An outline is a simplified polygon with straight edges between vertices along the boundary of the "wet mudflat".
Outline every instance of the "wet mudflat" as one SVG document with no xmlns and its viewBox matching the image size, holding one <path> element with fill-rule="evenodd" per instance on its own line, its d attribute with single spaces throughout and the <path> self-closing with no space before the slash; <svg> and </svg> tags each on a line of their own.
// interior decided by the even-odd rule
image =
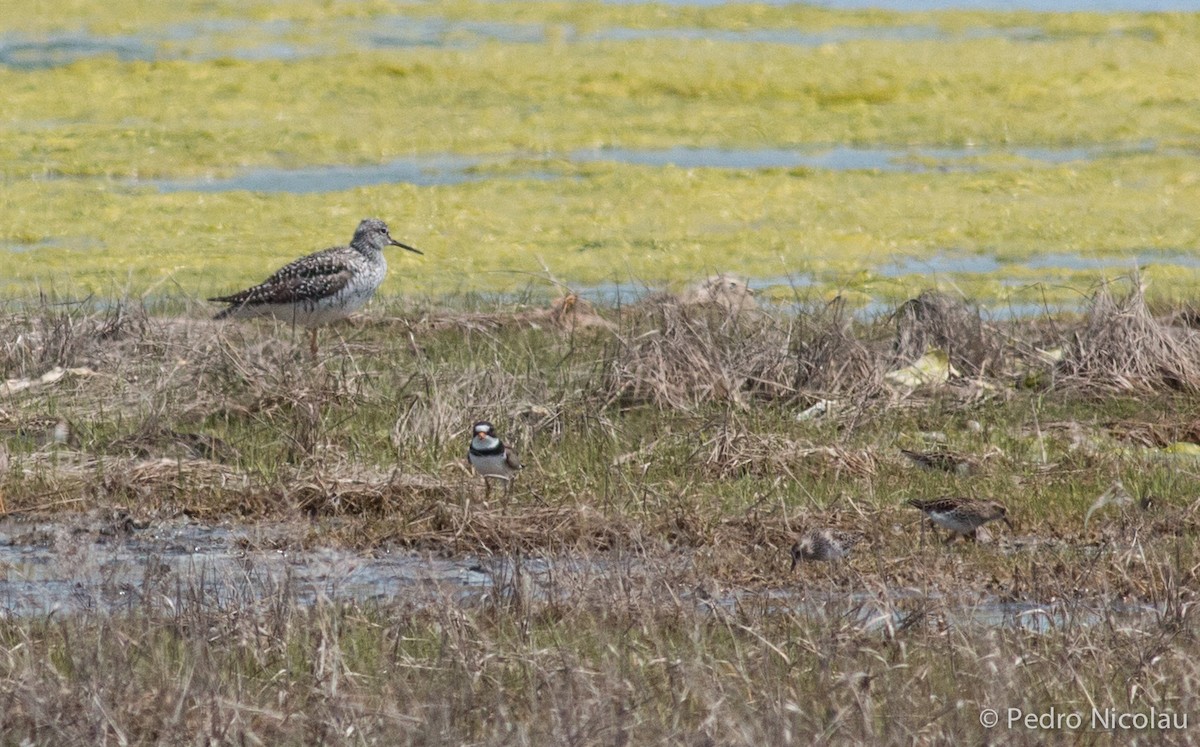
<svg viewBox="0 0 1200 747">
<path fill-rule="evenodd" d="M 0 607 L 6 615 L 27 616 L 77 614 L 107 614 L 146 604 L 160 605 L 180 588 L 196 588 L 218 605 L 233 599 L 273 599 L 286 594 L 290 603 L 307 605 L 322 601 L 400 601 L 415 603 L 437 597 L 465 597 L 491 589 L 493 576 L 471 559 L 444 560 L 407 552 L 356 553 L 338 549 L 274 550 L 263 547 L 291 543 L 298 529 L 287 526 L 204 525 L 184 518 L 165 522 L 136 522 L 126 514 L 101 518 L 93 514 L 66 521 L 24 521 L 10 516 L 0 521 Z"/>
<path fill-rule="evenodd" d="M 184 517 L 163 521 L 138 521 L 125 511 L 93 511 L 56 521 L 11 515 L 0 518 L 0 618 L 31 618 L 126 614 L 133 610 L 168 609 L 199 601 L 216 608 L 251 606 L 373 605 L 431 610 L 450 604 L 467 610 L 518 600 L 525 604 L 571 603 L 602 577 L 620 576 L 643 583 L 654 576 L 672 586 L 671 595 L 711 614 L 727 614 L 749 605 L 777 615 L 798 615 L 818 620 L 849 615 L 868 632 L 877 634 L 910 624 L 932 606 L 948 625 L 990 628 L 1017 627 L 1045 634 L 1063 626 L 1136 625 L 1160 619 L 1164 610 L 1153 604 L 1095 600 L 1020 601 L 939 589 L 885 588 L 873 592 L 829 586 L 819 572 L 774 589 L 733 588 L 711 583 L 681 581 L 694 564 L 690 551 L 655 557 L 601 553 L 581 557 L 459 556 L 398 548 L 367 550 L 308 546 L 296 540 L 312 531 L 301 523 L 207 524 Z M 1040 543 L 1035 537 L 1007 545 L 1006 554 L 1020 553 Z"/>
</svg>

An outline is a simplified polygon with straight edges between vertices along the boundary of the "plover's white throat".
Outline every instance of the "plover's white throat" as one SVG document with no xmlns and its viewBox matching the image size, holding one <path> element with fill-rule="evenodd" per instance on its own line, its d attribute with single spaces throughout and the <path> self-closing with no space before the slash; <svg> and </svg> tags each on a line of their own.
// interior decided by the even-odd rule
<svg viewBox="0 0 1200 747">
<path fill-rule="evenodd" d="M 317 350 L 316 328 L 344 318 L 360 308 L 370 299 L 386 276 L 387 263 L 382 250 L 388 246 L 397 246 L 418 254 L 423 252 L 391 238 L 385 223 L 377 219 L 365 219 L 359 224 L 349 245 L 329 248 L 300 258 L 284 266 L 260 284 L 239 292 L 208 300 L 231 305 L 216 315 L 215 319 L 269 316 L 310 329 L 310 350 L 315 357 Z"/>
<path fill-rule="evenodd" d="M 472 430 L 473 434 L 468 451 L 468 462 L 476 472 L 485 479 L 485 496 L 490 495 L 490 483 L 487 478 L 496 478 L 505 480 L 507 490 L 516 474 L 522 467 L 516 453 L 494 435 L 494 427 L 488 421 L 475 422 Z"/>
</svg>

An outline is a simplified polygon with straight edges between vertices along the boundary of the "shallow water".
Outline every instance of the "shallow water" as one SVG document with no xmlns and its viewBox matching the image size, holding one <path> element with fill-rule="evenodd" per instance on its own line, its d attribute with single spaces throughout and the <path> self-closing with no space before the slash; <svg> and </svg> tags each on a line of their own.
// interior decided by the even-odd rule
<svg viewBox="0 0 1200 747">
<path fill-rule="evenodd" d="M 769 29 L 729 30 L 687 27 L 677 28 L 646 29 L 613 27 L 581 35 L 578 39 L 586 41 L 634 41 L 652 39 L 673 39 L 683 41 L 710 41 L 736 43 L 760 43 L 802 46 L 820 46 L 828 44 L 867 40 L 914 41 L 949 38 L 945 32 L 930 26 L 900 26 L 896 27 L 871 27 L 837 28 L 814 32 L 797 29 Z M 997 30 L 998 34 L 1016 36 L 1006 30 Z"/>
<path fill-rule="evenodd" d="M 638 149 L 616 148 L 577 150 L 565 155 L 565 160 L 577 164 L 607 162 L 656 167 L 734 169 L 771 169 L 804 168 L 837 171 L 871 171 L 919 173 L 961 171 L 980 172 L 996 166 L 979 160 L 991 156 L 1010 156 L 1044 164 L 1057 164 L 1156 151 L 1153 142 L 1090 147 L 989 149 L 975 148 L 872 148 L 841 146 L 825 148 L 715 148 L 677 147 L 662 149 Z M 255 168 L 227 178 L 140 180 L 125 181 L 125 185 L 154 187 L 162 192 L 216 192 L 244 190 L 266 193 L 310 193 L 333 192 L 380 184 L 406 183 L 423 186 L 450 185 L 492 178 L 563 178 L 548 170 L 534 168 L 521 172 L 505 172 L 500 177 L 480 170 L 490 164 L 503 163 L 503 159 L 447 154 L 433 154 L 394 159 L 384 164 L 314 166 L 302 168 Z M 554 155 L 542 155 L 548 165 L 554 161 Z"/>
<path fill-rule="evenodd" d="M 219 605 L 248 602 L 307 606 L 324 602 L 397 603 L 418 607 L 451 604 L 469 605 L 517 593 L 544 600 L 582 592 L 600 578 L 617 573 L 648 578 L 688 567 L 685 552 L 667 560 L 625 559 L 617 562 L 605 555 L 582 558 L 443 558 L 407 551 L 358 552 L 328 548 L 297 550 L 261 550 L 306 533 L 307 526 L 208 525 L 182 518 L 140 527 L 123 518 L 86 525 L 82 517 L 62 522 L 24 522 L 10 516 L 0 520 L 0 618 L 109 613 L 144 607 L 172 607 L 186 598 Z M 859 593 L 814 593 L 797 588 L 766 591 L 741 590 L 712 595 L 697 589 L 678 589 L 678 598 L 714 610 L 760 605 L 768 611 L 805 617 L 853 619 L 868 632 L 900 625 L 910 613 L 931 604 L 955 623 L 1000 627 L 1018 626 L 1043 632 L 1062 626 L 1151 618 L 1158 612 L 1150 606 L 1113 604 L 1103 607 L 1064 603 L 1046 605 L 988 599 L 968 605 L 906 589 L 890 590 L 884 597 Z"/>
<path fill-rule="evenodd" d="M 647 29 L 615 26 L 581 32 L 568 24 L 514 23 L 412 17 L 393 15 L 361 20 L 334 20 L 312 27 L 286 20 L 227 19 L 186 22 L 148 30 L 136 36 L 92 34 L 83 29 L 42 35 L 0 34 L 0 66 L 23 70 L 51 68 L 94 57 L 114 57 L 122 61 L 190 60 L 199 61 L 226 58 L 249 60 L 288 60 L 332 54 L 352 48 L 374 50 L 426 48 L 465 49 L 491 42 L 519 44 L 608 42 L 628 42 L 657 39 L 745 44 L 760 43 L 810 47 L 867 40 L 904 41 L 991 37 L 1003 37 L 1018 41 L 1037 42 L 1053 38 L 1037 27 L 972 28 L 957 35 L 929 25 L 838 27 L 816 31 L 794 28 L 736 30 L 695 27 L 680 27 Z M 962 6 L 985 8 L 983 4 Z"/>
<path fill-rule="evenodd" d="M 250 549 L 283 537 L 283 530 L 205 525 L 185 520 L 170 522 L 147 529 L 103 528 L 97 533 L 75 526 L 47 522 L 28 525 L 9 520 L 0 525 L 0 615 L 20 616 L 113 611 L 152 601 L 178 585 L 198 588 L 219 600 L 250 595 L 261 597 L 285 593 L 303 605 L 326 599 L 356 600 L 466 598 L 491 589 L 495 575 L 484 571 L 476 560 L 450 561 L 406 553 L 365 554 L 325 548 L 300 552 Z"/>
<path fill-rule="evenodd" d="M 66 65 L 86 58 L 112 56 L 123 61 L 146 60 L 155 59 L 154 46 L 138 38 L 124 36 L 102 37 L 79 34 L 58 35 L 40 39 L 12 36 L 0 38 L 0 65 L 23 70 L 39 69 Z"/>
<path fill-rule="evenodd" d="M 1048 276 L 1054 271 L 1077 271 L 1108 270 L 1126 272 L 1154 265 L 1170 265 L 1188 268 L 1200 268 L 1200 256 L 1180 250 L 1143 250 L 1119 256 L 1094 256 L 1065 252 L 1046 254 L 1020 261 L 1005 260 L 989 254 L 956 254 L 949 252 L 938 252 L 926 257 L 893 256 L 870 270 L 881 278 L 900 278 L 912 275 L 922 275 L 932 279 L 938 275 L 969 279 L 975 275 L 1016 289 L 1037 283 L 1030 276 L 1031 271 L 1044 271 Z M 827 286 L 825 282 L 809 273 L 799 272 L 790 275 L 747 279 L 748 286 L 759 295 L 761 305 L 785 312 L 806 310 L 808 306 L 785 300 L 789 294 L 779 294 L 779 289 L 795 289 L 802 298 L 809 289 Z M 1030 319 L 1065 312 L 1081 310 L 1086 302 L 1086 294 L 1081 294 L 1075 303 L 1010 300 L 982 306 L 985 317 L 995 320 Z M 600 306 L 613 307 L 635 303 L 664 289 L 632 281 L 614 281 L 572 289 L 582 298 Z M 854 309 L 855 318 L 870 319 L 891 314 L 897 305 L 891 302 L 875 301 Z"/>
<path fill-rule="evenodd" d="M 899 148 L 838 146 L 822 148 L 709 148 L 680 146 L 663 149 L 640 149 L 611 148 L 573 151 L 569 156 L 571 161 L 581 163 L 605 161 L 650 166 L 671 166 L 682 168 L 765 169 L 770 168 L 805 168 L 840 171 L 861 170 L 916 173 L 958 171 L 984 171 L 994 167 L 978 159 L 996 156 L 1010 156 L 1047 164 L 1060 164 L 1076 161 L 1094 160 L 1102 157 L 1155 152 L 1154 143 L 1119 143 L 1105 146 L 1054 147 L 1022 147 L 1007 149 L 928 147 Z"/>
<path fill-rule="evenodd" d="M 426 186 L 458 184 L 485 178 L 486 176 L 470 171 L 483 163 L 482 159 L 444 154 L 431 156 L 419 156 L 394 160 L 384 164 L 353 166 L 334 165 L 293 169 L 252 169 L 235 176 L 221 179 L 149 180 L 137 181 L 137 185 L 157 188 L 161 192 L 218 192 L 244 190 L 265 193 L 313 193 L 341 191 L 379 184 L 405 183 Z"/>
<path fill-rule="evenodd" d="M 989 255 L 952 255 L 938 253 L 927 257 L 901 257 L 893 258 L 890 263 L 876 268 L 876 272 L 886 277 L 900 277 L 912 274 L 953 273 L 994 274 L 1004 267 L 996 257 Z"/>
<path fill-rule="evenodd" d="M 1192 268 L 1200 268 L 1200 256 L 1179 251 L 1142 251 L 1125 256 L 1117 257 L 1093 257 L 1067 252 L 1046 253 L 1032 258 L 1022 263 L 1024 267 L 1031 269 L 1062 268 L 1083 270 L 1106 269 L 1125 271 L 1154 264 L 1164 264 Z"/>
<path fill-rule="evenodd" d="M 114 57 L 122 61 L 188 60 L 201 61 L 225 57 L 246 60 L 287 60 L 331 54 L 350 46 L 376 50 L 416 48 L 467 48 L 490 42 L 526 44 L 543 43 L 552 37 L 562 42 L 629 41 L 652 39 L 704 40 L 737 43 L 770 43 L 809 46 L 868 39 L 910 40 L 939 38 L 943 33 L 929 26 L 848 28 L 817 32 L 789 29 L 737 31 L 697 28 L 641 29 L 614 27 L 581 33 L 568 26 L 551 28 L 537 23 L 523 24 L 388 16 L 365 22 L 332 22 L 322 25 L 319 35 L 287 21 L 209 21 L 175 25 L 136 36 L 101 36 L 82 31 L 36 36 L 13 34 L 0 36 L 0 65 L 22 70 L 46 69 L 94 57 Z M 998 31 L 1005 34 L 1020 37 L 1016 32 Z"/>
</svg>

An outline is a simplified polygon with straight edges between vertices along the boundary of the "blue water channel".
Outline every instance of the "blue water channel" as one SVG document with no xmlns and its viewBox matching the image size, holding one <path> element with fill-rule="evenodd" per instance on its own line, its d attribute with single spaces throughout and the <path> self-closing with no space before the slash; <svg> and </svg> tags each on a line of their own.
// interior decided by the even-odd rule
<svg viewBox="0 0 1200 747">
<path fill-rule="evenodd" d="M 241 190 L 269 193 L 303 193 L 330 192 L 381 184 L 404 183 L 426 186 L 459 184 L 491 177 L 487 167 L 518 159 L 536 164 L 526 171 L 503 171 L 503 178 L 556 178 L 552 168 L 556 162 L 579 164 L 603 162 L 658 167 L 737 169 L 810 169 L 844 171 L 855 170 L 916 173 L 965 171 L 976 172 L 1006 167 L 1000 164 L 980 160 L 998 156 L 1020 159 L 1007 168 L 1034 165 L 1056 165 L 1070 162 L 1160 152 L 1152 142 L 1100 146 L 1034 147 L 1000 149 L 927 147 L 902 148 L 841 146 L 789 148 L 751 148 L 677 147 L 662 149 L 609 148 L 578 150 L 559 156 L 525 157 L 517 153 L 507 158 L 438 154 L 397 158 L 382 164 L 313 166 L 293 169 L 258 167 L 227 177 L 148 180 L 129 180 L 128 186 L 149 186 L 163 192 L 219 192 Z"/>
<path fill-rule="evenodd" d="M 122 61 L 238 59 L 247 60 L 288 60 L 360 49 L 374 50 L 434 48 L 463 49 L 491 42 L 524 44 L 559 43 L 626 42 L 654 39 L 817 46 L 868 40 L 905 41 L 991 37 L 1001 37 L 1034 43 L 1056 37 L 1035 27 L 977 27 L 954 33 L 928 25 L 834 27 L 829 29 L 775 28 L 733 30 L 693 27 L 639 28 L 616 26 L 583 31 L 565 24 L 513 23 L 412 17 L 395 15 L 361 20 L 336 20 L 314 27 L 287 20 L 254 21 L 238 19 L 206 20 L 175 24 L 130 35 L 99 35 L 80 29 L 42 34 L 7 33 L 0 36 L 0 65 L 19 70 L 45 69 L 95 57 L 111 57 Z M 879 2 L 848 0 L 827 5 L 846 8 L 879 6 L 902 10 L 907 3 L 920 10 L 927 4 L 894 0 Z M 1005 0 L 991 0 L 1001 6 L 1057 6 L 1055 2 L 1010 3 Z M 1117 11 L 1123 3 L 1134 10 L 1139 3 L 1132 0 L 1099 2 Z M 1149 5 L 1182 6 L 1190 3 L 1143 0 Z M 1080 9 L 1096 3 L 1066 2 L 1062 9 Z M 962 0 L 967 7 L 987 8 L 985 0 Z M 929 2 L 929 7 L 957 7 L 950 3 Z M 1197 0 L 1192 9 L 1200 10 Z"/>
</svg>

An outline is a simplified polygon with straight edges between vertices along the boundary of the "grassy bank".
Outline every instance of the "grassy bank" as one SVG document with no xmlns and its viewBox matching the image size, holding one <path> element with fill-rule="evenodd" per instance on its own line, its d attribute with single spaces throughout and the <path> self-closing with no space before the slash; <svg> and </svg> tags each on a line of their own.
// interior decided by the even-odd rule
<svg viewBox="0 0 1200 747">
<path fill-rule="evenodd" d="M 604 570 L 537 594 L 510 576 L 476 601 L 300 602 L 285 579 L 221 596 L 194 581 L 149 572 L 127 607 L 102 614 L 0 621 L 0 725 L 6 735 L 56 744 L 106 738 L 133 743 L 190 740 L 351 743 L 670 742 L 735 744 L 865 740 L 885 744 L 990 738 L 979 724 L 980 709 L 1147 712 L 1195 709 L 1195 392 L 1200 386 L 1190 311 L 1151 309 L 1128 287 L 1098 291 L 1087 315 L 995 324 L 949 296 L 923 295 L 888 318 L 862 321 L 817 301 L 799 316 L 698 306 L 665 295 L 622 310 L 592 309 L 580 301 L 513 309 L 476 301 L 458 308 L 376 305 L 369 319 L 326 331 L 321 361 L 311 364 L 303 335 L 274 324 L 223 325 L 123 305 L 100 313 L 63 305 L 23 309 L 5 316 L 3 427 L 11 466 L 4 476 L 10 537 L 20 537 L 20 518 L 120 510 L 145 524 L 182 514 L 207 521 L 288 522 L 303 529 L 270 545 L 294 553 L 330 545 L 382 551 L 414 548 L 441 554 L 601 558 Z M 1005 501 L 1018 527 L 945 547 L 903 501 L 943 493 Z M 511 494 L 488 500 L 462 465 L 470 422 L 486 416 L 521 453 L 527 467 Z M 788 547 L 800 532 L 821 525 L 858 531 L 865 539 L 847 562 L 789 569 Z M 945 351 L 957 374 L 914 388 L 891 377 L 933 348 Z M 918 468 L 900 449 L 946 456 L 949 470 Z M 1041 743 L 1047 733 L 1002 728 L 1005 742 Z M 1155 732 L 1169 743 L 1187 743 L 1187 732 Z M 821 399 L 829 414 L 797 419 Z"/>
</svg>

